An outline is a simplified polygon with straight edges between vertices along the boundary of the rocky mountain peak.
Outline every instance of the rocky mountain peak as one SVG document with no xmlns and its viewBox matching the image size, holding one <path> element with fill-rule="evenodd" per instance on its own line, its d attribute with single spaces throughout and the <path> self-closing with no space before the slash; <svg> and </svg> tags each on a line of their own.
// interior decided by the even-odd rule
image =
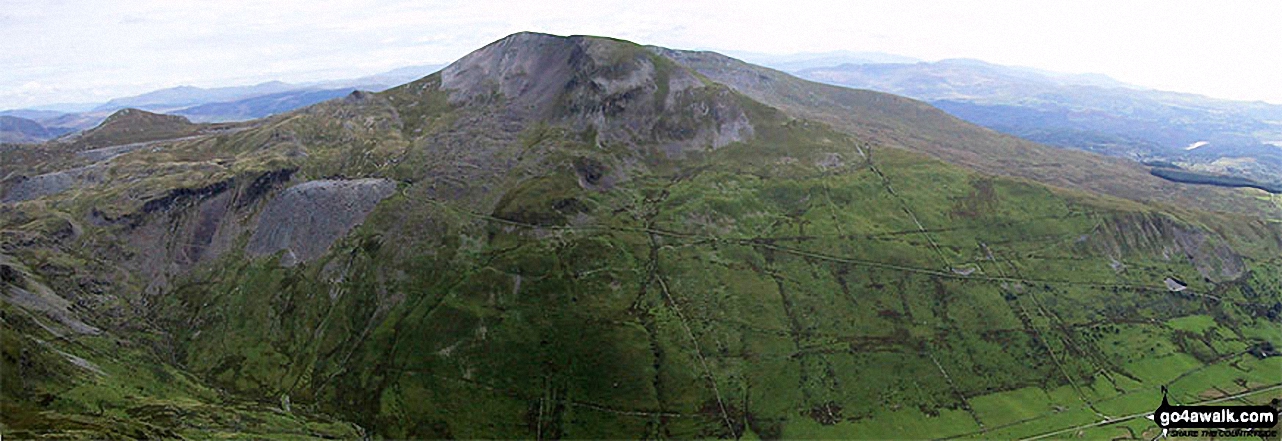
<svg viewBox="0 0 1282 441">
<path fill-rule="evenodd" d="M 719 147 L 751 137 L 752 126 L 734 93 L 727 87 L 702 80 L 697 74 L 640 45 L 615 39 L 584 36 L 561 36 L 524 32 L 503 38 L 468 55 L 441 71 L 441 89 L 448 91 L 450 104 L 489 103 L 497 99 L 510 115 L 568 125 L 577 130 L 594 130 L 602 141 L 630 144 L 661 144 L 676 152 L 691 147 Z"/>
</svg>

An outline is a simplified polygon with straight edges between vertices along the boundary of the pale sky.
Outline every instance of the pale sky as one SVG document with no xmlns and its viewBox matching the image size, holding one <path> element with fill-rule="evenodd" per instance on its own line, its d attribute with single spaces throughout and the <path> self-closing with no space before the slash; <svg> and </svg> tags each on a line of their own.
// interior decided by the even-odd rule
<svg viewBox="0 0 1282 441">
<path fill-rule="evenodd" d="M 1135 85 L 1223 98 L 1282 102 L 1282 1 L 1075 0 L 1061 1 L 931 1 L 909 0 L 847 1 L 527 1 L 227 0 L 205 1 L 155 0 L 0 0 L 0 109 L 68 102 L 98 102 L 180 84 L 205 87 L 252 84 L 272 80 L 299 82 L 356 77 L 404 66 L 449 62 L 505 35 L 525 30 L 562 34 L 602 35 L 673 48 L 728 50 L 776 54 L 843 50 L 885 52 L 924 59 L 965 58 L 1071 73 L 1102 73 Z"/>
</svg>

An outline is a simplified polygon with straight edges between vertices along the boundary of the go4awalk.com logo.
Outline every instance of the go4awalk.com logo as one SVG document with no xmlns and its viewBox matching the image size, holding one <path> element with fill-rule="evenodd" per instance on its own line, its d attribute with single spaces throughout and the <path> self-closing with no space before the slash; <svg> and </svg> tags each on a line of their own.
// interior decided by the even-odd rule
<svg viewBox="0 0 1282 441">
<path fill-rule="evenodd" d="M 1147 418 L 1154 421 L 1163 431 L 1153 440 L 1174 436 L 1212 437 L 1216 438 L 1235 437 L 1259 437 L 1265 439 L 1278 439 L 1278 430 L 1270 430 L 1277 425 L 1279 413 L 1278 409 L 1267 405 L 1239 406 L 1217 405 L 1189 406 L 1176 406 L 1169 404 L 1167 386 L 1162 386 L 1162 401 L 1159 407 Z"/>
</svg>

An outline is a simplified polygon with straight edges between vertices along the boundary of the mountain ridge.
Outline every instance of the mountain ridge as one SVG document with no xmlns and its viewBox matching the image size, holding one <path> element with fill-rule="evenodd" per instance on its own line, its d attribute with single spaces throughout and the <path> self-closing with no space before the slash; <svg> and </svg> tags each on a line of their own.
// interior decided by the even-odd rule
<svg viewBox="0 0 1282 441">
<path fill-rule="evenodd" d="M 269 81 L 253 85 L 214 87 L 206 88 L 184 85 L 156 90 L 133 96 L 114 98 L 104 103 L 42 106 L 28 109 L 15 109 L 0 111 L 0 115 L 12 116 L 30 119 L 48 128 L 49 136 L 27 137 L 15 134 L 9 142 L 28 144 L 46 141 L 68 133 L 92 128 L 113 112 L 126 108 L 181 115 L 202 123 L 238 122 L 269 116 L 345 95 L 355 90 L 383 90 L 412 80 L 439 69 L 441 65 L 428 64 L 403 67 L 372 75 L 349 79 L 304 82 L 295 84 L 278 81 Z M 62 109 L 58 110 L 39 110 L 35 109 Z"/>
<path fill-rule="evenodd" d="M 1011 136 L 994 136 L 922 102 L 893 95 L 835 87 L 820 95 L 806 90 L 799 78 L 764 68 L 750 68 L 745 63 L 710 52 L 676 52 L 700 72 L 732 85 L 754 97 L 770 104 L 795 109 L 798 115 L 823 121 L 836 127 L 866 125 L 869 121 L 878 123 L 881 127 L 858 129 L 860 134 L 875 138 L 877 132 L 892 133 L 903 118 L 916 118 L 917 135 L 895 140 L 909 149 L 926 153 L 949 162 L 994 174 L 1020 177 L 1062 187 L 1084 189 L 1127 199 L 1193 206 L 1219 211 L 1242 211 L 1232 208 L 1237 203 L 1221 204 L 1223 200 L 1236 200 L 1255 207 L 1244 212 L 1276 218 L 1276 207 L 1269 203 L 1253 203 L 1231 193 L 1212 189 L 1175 185 L 1149 175 L 1148 169 L 1136 162 L 1047 147 Z M 895 115 L 886 111 L 888 103 L 905 103 Z M 954 137 L 969 138 L 962 149 L 952 145 Z M 741 75 L 746 69 L 755 70 L 755 75 Z"/>
</svg>

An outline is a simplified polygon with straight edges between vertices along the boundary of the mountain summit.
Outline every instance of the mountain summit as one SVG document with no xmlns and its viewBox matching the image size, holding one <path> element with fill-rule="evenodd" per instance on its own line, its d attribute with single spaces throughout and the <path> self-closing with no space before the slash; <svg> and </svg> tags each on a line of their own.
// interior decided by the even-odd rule
<svg viewBox="0 0 1282 441">
<path fill-rule="evenodd" d="M 518 33 L 487 46 L 450 65 L 441 72 L 440 89 L 448 93 L 451 105 L 484 104 L 495 97 L 503 97 L 504 112 L 512 117 L 567 126 L 575 130 L 593 130 L 599 143 L 621 143 L 631 145 L 660 144 L 676 155 L 683 150 L 708 146 L 717 148 L 752 137 L 752 126 L 733 93 L 724 86 L 704 82 L 695 73 L 636 45 L 615 40 L 582 36 L 564 37 L 533 33 Z"/>
<path fill-rule="evenodd" d="M 819 85 L 712 53 L 678 51 L 605 38 L 521 33 L 497 41 L 424 78 L 378 93 L 362 92 L 226 130 L 164 139 L 99 157 L 44 144 L 34 150 L 2 150 L 5 204 L 0 207 L 0 282 L 4 428 L 8 434 L 146 438 L 309 436 L 343 438 L 678 438 L 1027 437 L 1046 435 L 1148 410 L 1150 392 L 1165 384 L 1191 402 L 1218 386 L 1248 393 L 1273 387 L 1281 358 L 1249 355 L 1277 346 L 1282 229 L 1258 217 L 1200 211 L 1211 198 L 1239 212 L 1264 212 L 1270 203 L 1243 189 L 1187 189 L 1084 153 L 1068 154 L 968 125 L 923 103 L 891 95 Z M 1189 202 L 1177 210 L 1162 201 Z"/>
</svg>

